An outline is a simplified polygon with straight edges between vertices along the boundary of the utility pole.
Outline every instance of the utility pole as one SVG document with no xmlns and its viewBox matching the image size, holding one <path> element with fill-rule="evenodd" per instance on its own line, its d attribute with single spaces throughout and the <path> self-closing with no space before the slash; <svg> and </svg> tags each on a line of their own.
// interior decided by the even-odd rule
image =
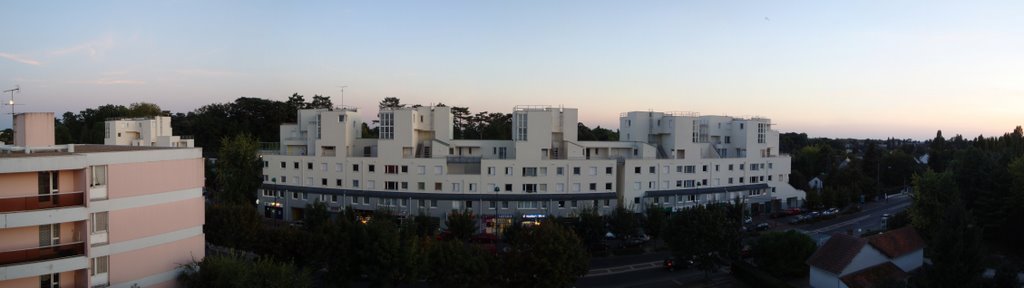
<svg viewBox="0 0 1024 288">
<path fill-rule="evenodd" d="M 349 86 L 336 86 L 340 88 L 341 92 L 341 108 L 344 109 L 345 109 L 344 100 L 344 89 Z"/>
</svg>

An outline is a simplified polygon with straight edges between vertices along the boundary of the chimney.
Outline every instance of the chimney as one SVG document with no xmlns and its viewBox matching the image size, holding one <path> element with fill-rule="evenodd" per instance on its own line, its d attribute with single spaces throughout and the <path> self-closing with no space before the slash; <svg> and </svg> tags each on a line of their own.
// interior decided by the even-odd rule
<svg viewBox="0 0 1024 288">
<path fill-rule="evenodd" d="M 14 145 L 24 147 L 42 147 L 55 145 L 55 122 L 54 113 L 50 112 L 29 112 L 16 114 L 14 118 Z"/>
</svg>

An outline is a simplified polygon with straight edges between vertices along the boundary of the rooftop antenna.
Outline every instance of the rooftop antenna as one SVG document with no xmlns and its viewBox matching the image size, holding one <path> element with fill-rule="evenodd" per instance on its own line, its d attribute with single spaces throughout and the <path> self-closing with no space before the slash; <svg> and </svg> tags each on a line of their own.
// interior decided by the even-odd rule
<svg viewBox="0 0 1024 288">
<path fill-rule="evenodd" d="M 4 90 L 3 93 L 10 93 L 10 100 L 3 104 L 11 107 L 11 112 L 10 114 L 14 115 L 15 113 L 14 105 L 21 105 L 19 104 L 15 104 L 14 97 L 15 92 L 21 93 L 20 92 L 20 85 L 16 85 L 16 87 L 12 89 Z"/>
<path fill-rule="evenodd" d="M 14 97 L 15 92 L 20 93 L 20 85 L 16 85 L 16 87 L 12 89 L 4 90 L 3 93 L 10 93 L 10 97 L 9 101 L 8 101 L 3 104 L 11 107 L 11 111 L 12 119 L 11 126 L 12 134 L 16 133 L 15 124 L 15 106 L 21 104 L 15 104 Z M 12 138 L 15 138 L 15 135 L 12 135 Z"/>
<path fill-rule="evenodd" d="M 344 109 L 345 109 L 344 100 L 344 89 L 349 86 L 336 86 L 340 88 L 341 92 L 341 108 Z"/>
</svg>

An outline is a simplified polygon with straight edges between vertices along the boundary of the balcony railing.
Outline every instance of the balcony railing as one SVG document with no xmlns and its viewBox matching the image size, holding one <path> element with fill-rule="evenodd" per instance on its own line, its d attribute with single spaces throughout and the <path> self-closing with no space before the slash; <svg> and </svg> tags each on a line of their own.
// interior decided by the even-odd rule
<svg viewBox="0 0 1024 288">
<path fill-rule="evenodd" d="M 44 247 L 32 248 L 10 251 L 0 252 L 0 266 L 21 263 L 44 261 L 49 260 L 77 256 L 85 256 L 85 242 L 73 242 L 75 243 L 61 244 Z"/>
<path fill-rule="evenodd" d="M 72 192 L 67 193 L 40 195 L 9 197 L 0 198 L 0 213 L 4 213 L 48 209 L 75 206 L 82 206 L 84 203 L 84 192 Z"/>
</svg>

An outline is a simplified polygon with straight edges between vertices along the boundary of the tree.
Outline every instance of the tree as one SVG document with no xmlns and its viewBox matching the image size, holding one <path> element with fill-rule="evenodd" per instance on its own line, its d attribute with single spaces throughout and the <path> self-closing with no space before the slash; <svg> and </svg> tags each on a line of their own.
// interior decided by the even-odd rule
<svg viewBox="0 0 1024 288">
<path fill-rule="evenodd" d="M 325 203 L 318 201 L 311 204 L 307 204 L 303 217 L 304 229 L 310 232 L 317 233 L 324 233 L 330 221 L 330 216 Z"/>
<path fill-rule="evenodd" d="M 414 221 L 416 228 L 416 234 L 421 237 L 430 237 L 434 236 L 436 232 L 439 228 L 439 222 L 437 218 L 426 215 L 422 210 L 418 215 L 414 217 Z"/>
<path fill-rule="evenodd" d="M 487 287 L 491 284 L 493 270 L 497 263 L 497 258 L 483 250 L 479 246 L 458 241 L 441 241 L 432 243 L 429 249 L 428 264 L 426 268 L 426 278 L 431 286 L 442 287 Z"/>
<path fill-rule="evenodd" d="M 588 272 L 589 257 L 582 247 L 580 240 L 572 231 L 553 221 L 549 221 L 538 225 L 523 228 L 518 236 L 512 237 L 510 251 L 504 256 L 504 277 L 507 281 L 506 286 L 513 287 L 571 287 L 576 280 Z"/>
<path fill-rule="evenodd" d="M 929 287 L 978 287 L 981 283 L 981 277 L 983 270 L 981 248 L 981 229 L 975 225 L 969 212 L 961 204 L 957 203 L 945 210 L 935 230 L 931 233 L 932 237 L 928 247 L 930 258 L 934 264 L 928 269 L 926 277 Z"/>
<path fill-rule="evenodd" d="M 445 223 L 447 228 L 448 235 L 453 239 L 464 242 L 468 242 L 472 236 L 478 232 L 478 226 L 475 217 L 471 211 L 467 210 L 463 211 L 453 211 L 449 213 Z"/>
<path fill-rule="evenodd" d="M 127 117 L 139 118 L 140 117 L 151 117 L 164 115 L 161 109 L 158 105 L 151 103 L 141 102 L 137 102 L 129 105 L 128 110 Z"/>
<path fill-rule="evenodd" d="M 205 218 L 204 233 L 207 241 L 216 245 L 245 250 L 250 250 L 252 247 L 251 243 L 252 239 L 258 239 L 261 227 L 261 220 L 253 206 L 245 204 L 233 204 L 229 203 L 223 204 L 214 203 L 206 206 L 205 213 Z"/>
<path fill-rule="evenodd" d="M 329 96 L 314 95 L 311 102 L 308 106 L 308 108 L 319 109 L 333 109 L 334 106 Z"/>
<path fill-rule="evenodd" d="M 262 180 L 261 174 L 262 164 L 258 155 L 258 144 L 254 138 L 248 134 L 243 133 L 230 137 L 223 137 L 217 164 L 218 179 L 220 191 L 215 191 L 213 195 L 216 200 L 223 203 L 244 203 L 252 205 L 256 197 L 256 191 L 261 184 Z"/>
<path fill-rule="evenodd" d="M 596 210 L 589 208 L 585 208 L 578 214 L 578 221 L 575 222 L 575 232 L 588 247 L 600 243 L 605 233 L 605 224 L 603 218 L 598 214 Z"/>
<path fill-rule="evenodd" d="M 201 261 L 183 265 L 184 272 L 178 275 L 179 283 L 186 287 L 236 287 L 240 288 L 247 287 L 312 287 L 312 281 L 309 272 L 299 268 L 294 265 L 275 262 L 267 258 L 247 259 L 237 255 L 211 255 L 206 257 Z"/>
<path fill-rule="evenodd" d="M 929 153 L 928 164 L 931 169 L 937 172 L 944 172 L 949 160 L 949 152 L 946 141 L 942 134 L 941 130 L 937 131 L 936 136 L 929 144 Z"/>
<path fill-rule="evenodd" d="M 771 232 L 762 234 L 753 247 L 753 252 L 754 260 L 758 267 L 762 270 L 777 277 L 791 278 L 803 276 L 807 274 L 809 268 L 805 262 L 816 250 L 817 246 L 813 239 L 806 235 L 793 230 L 783 232 Z"/>
<path fill-rule="evenodd" d="M 949 173 L 938 173 L 930 170 L 924 174 L 914 178 L 914 201 L 909 210 L 912 226 L 922 232 L 926 238 L 933 235 L 937 224 L 942 218 L 942 211 L 951 205 L 960 205 L 959 194 L 953 175 Z"/>
<path fill-rule="evenodd" d="M 8 128 L 1 131 L 0 132 L 0 141 L 9 145 L 12 145 L 14 141 L 13 140 L 13 129 Z"/>
<path fill-rule="evenodd" d="M 286 103 L 289 107 L 291 111 L 296 111 L 300 109 L 304 109 L 308 108 L 308 103 L 305 102 L 304 96 L 297 93 L 293 93 L 288 99 Z"/>
<path fill-rule="evenodd" d="M 697 266 L 704 270 L 706 279 L 710 277 L 710 272 L 717 270 L 718 266 L 717 261 L 719 255 L 730 254 L 730 249 L 734 249 L 739 238 L 739 224 L 733 222 L 728 214 L 727 204 L 716 204 L 705 206 L 698 206 L 680 211 L 672 215 L 663 236 L 667 245 L 671 248 L 673 255 L 679 259 L 688 259 L 695 256 Z"/>
<path fill-rule="evenodd" d="M 626 208 L 621 207 L 617 207 L 610 216 L 610 218 L 608 222 L 610 231 L 617 237 L 627 237 L 633 234 L 636 230 L 638 226 L 638 222 L 634 213 Z"/>
<path fill-rule="evenodd" d="M 663 231 L 667 221 L 667 216 L 665 211 L 654 205 L 649 205 L 645 211 L 645 215 L 643 223 L 644 231 L 653 238 L 659 238 Z"/>
<path fill-rule="evenodd" d="M 585 125 L 581 122 L 578 122 L 577 128 L 578 128 L 577 135 L 578 141 L 596 141 L 596 138 L 591 129 Z"/>
<path fill-rule="evenodd" d="M 395 97 L 385 97 L 379 104 L 379 108 L 401 108 L 405 107 L 405 104 L 401 104 L 399 98 Z"/>
</svg>

